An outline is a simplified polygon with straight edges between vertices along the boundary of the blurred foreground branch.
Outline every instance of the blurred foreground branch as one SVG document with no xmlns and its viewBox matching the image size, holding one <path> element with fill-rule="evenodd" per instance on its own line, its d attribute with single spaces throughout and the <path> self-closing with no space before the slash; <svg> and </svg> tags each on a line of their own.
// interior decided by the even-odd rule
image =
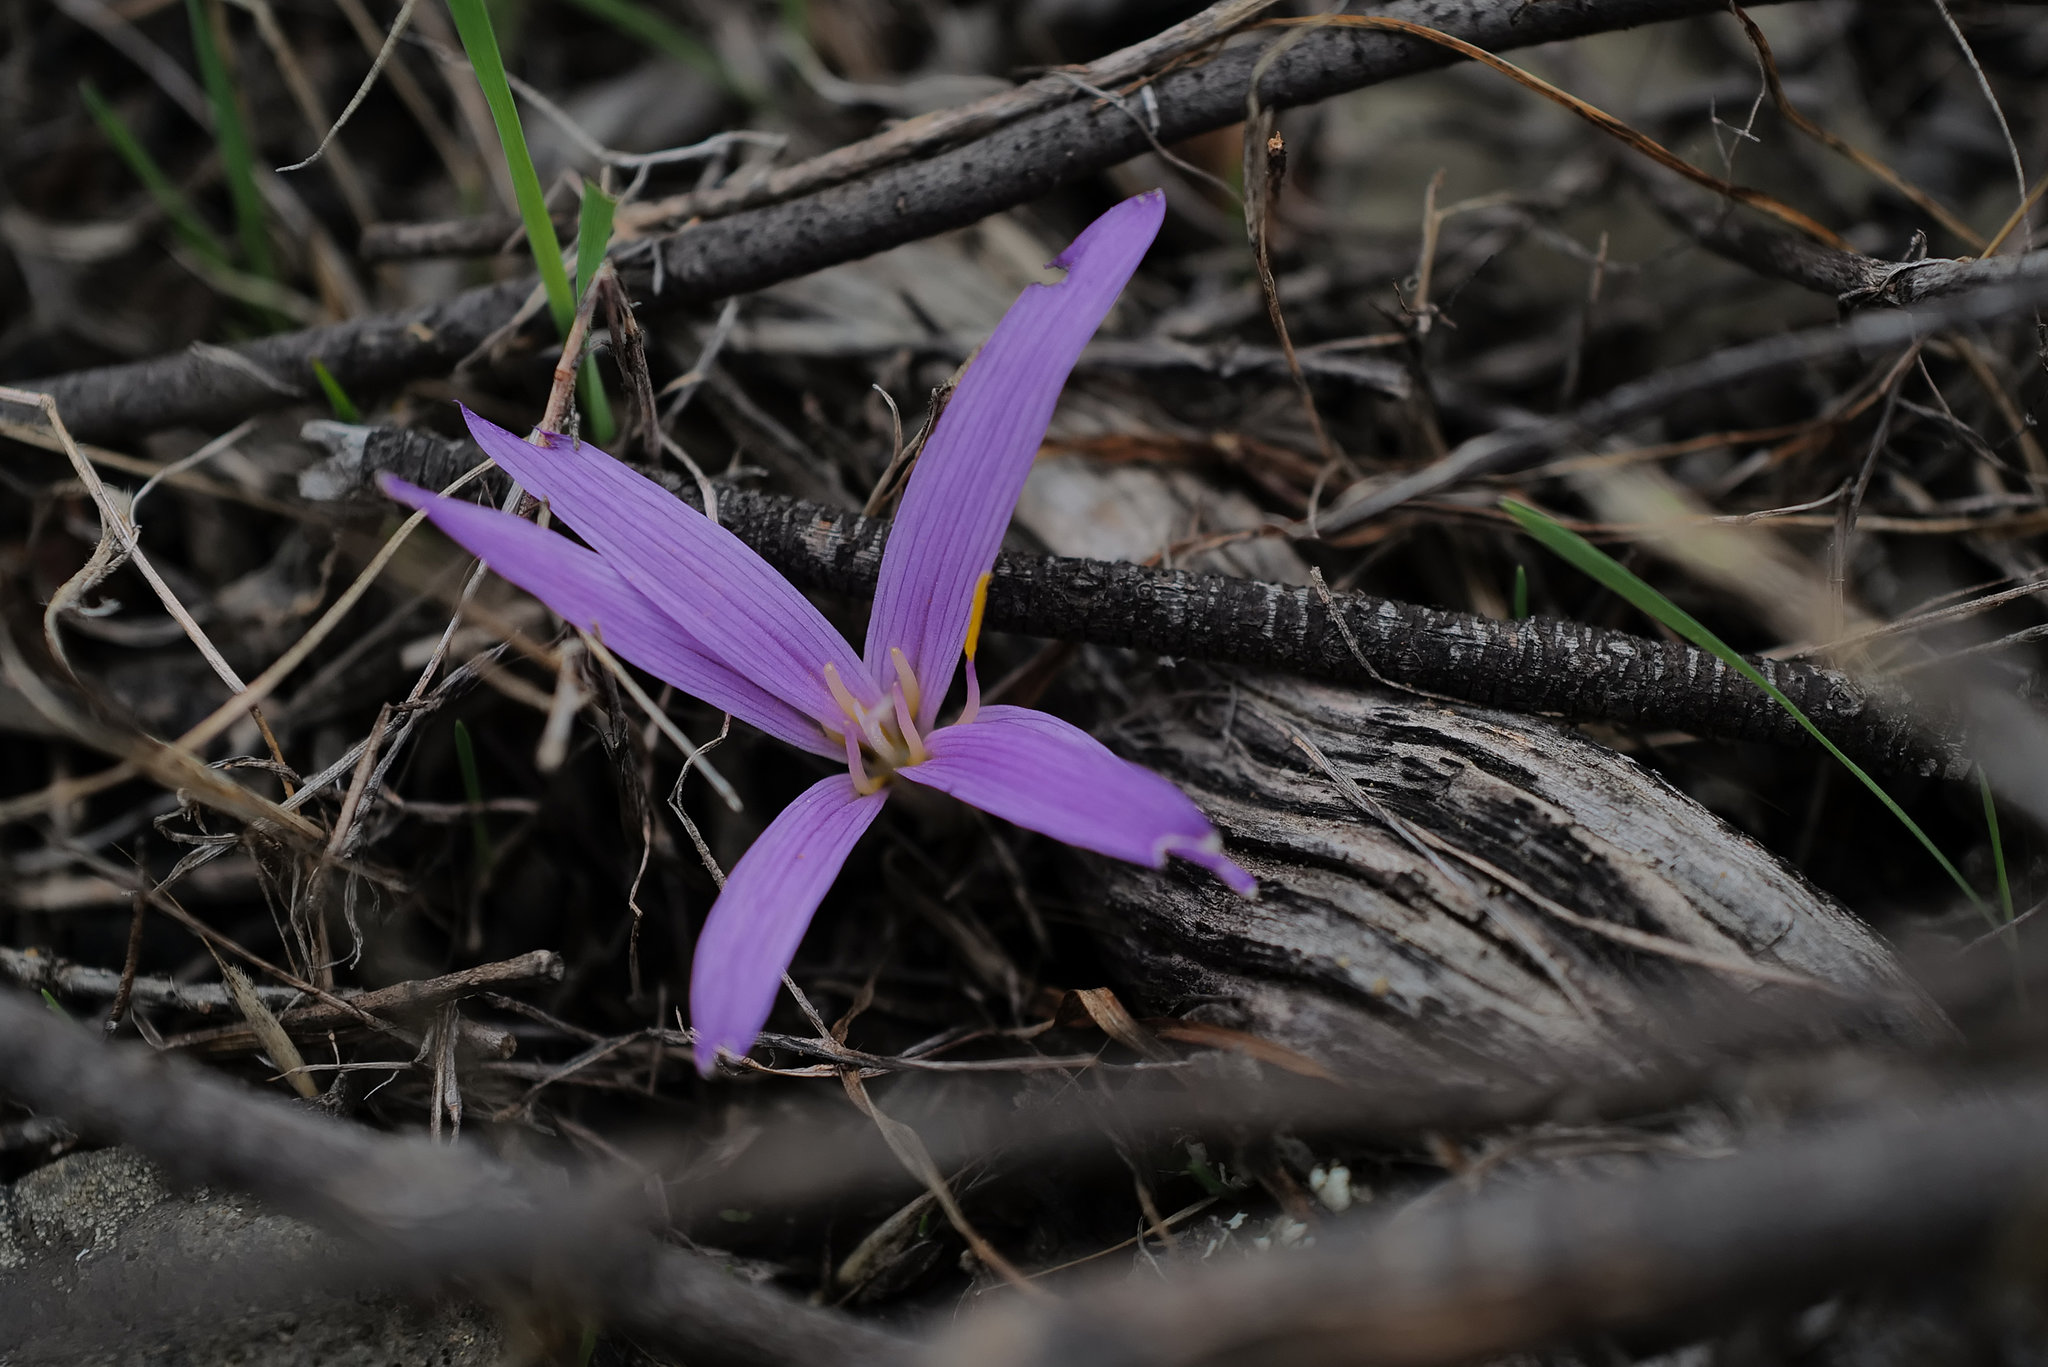
<svg viewBox="0 0 2048 1367">
<path fill-rule="evenodd" d="M 622 1195 L 521 1174 L 474 1151 L 386 1137 L 257 1095 L 209 1072 L 132 1047 L 104 1046 L 25 995 L 0 991 L 0 1091 L 88 1135 L 129 1144 L 157 1162 L 175 1182 L 239 1189 L 368 1245 L 391 1283 L 521 1284 L 543 1300 L 559 1299 L 619 1329 L 688 1354 L 693 1362 L 748 1364 L 800 1362 L 830 1367 L 882 1358 L 901 1345 L 893 1337 L 857 1321 L 808 1307 L 730 1275 L 709 1259 L 663 1244 L 637 1226 Z M 19 1278 L 0 1288 L 0 1351 L 12 1333 L 34 1334 L 40 1350 L 51 1349 L 67 1323 L 85 1327 L 92 1309 L 51 1304 Z"/>
<path fill-rule="evenodd" d="M 2039 1246 L 2022 1233 L 2040 1221 L 2039 1183 L 2048 1168 L 2048 1093 L 2034 1082 L 1971 1098 L 1948 1097 L 1933 1105 L 1893 1105 L 1720 1159 L 1668 1161 L 1627 1177 L 1556 1176 L 1516 1189 L 1409 1205 L 1353 1234 L 1325 1232 L 1314 1249 L 1191 1267 L 1163 1280 L 1108 1277 L 1049 1308 L 1013 1302 L 965 1322 L 923 1360 L 993 1367 L 1174 1367 L 1241 1362 L 1419 1367 L 1475 1361 L 1606 1331 L 1685 1326 L 1689 1315 L 1761 1304 L 1789 1310 L 1827 1289 L 1879 1274 L 1952 1266 L 1961 1255 L 2003 1249 L 2007 1275 L 2039 1276 Z"/>
</svg>

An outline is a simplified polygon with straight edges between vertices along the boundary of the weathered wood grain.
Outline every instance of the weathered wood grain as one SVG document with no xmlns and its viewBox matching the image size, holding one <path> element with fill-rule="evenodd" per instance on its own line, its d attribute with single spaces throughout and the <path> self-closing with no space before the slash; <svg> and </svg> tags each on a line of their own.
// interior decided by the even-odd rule
<svg viewBox="0 0 2048 1367">
<path fill-rule="evenodd" d="M 1157 700 L 1112 738 L 1122 752 L 1178 781 L 1215 819 L 1231 852 L 1262 880 L 1259 898 L 1245 902 L 1206 878 L 1095 860 L 1087 874 L 1105 945 L 1143 1009 L 1206 1018 L 1278 1040 L 1346 1074 L 1441 1072 L 1447 1082 L 1567 1074 L 1577 1062 L 1683 1049 L 1669 1004 L 1682 996 L 1694 1021 L 1702 993 L 1724 998 L 1731 1009 L 1829 989 L 1872 996 L 1871 1027 L 1910 1035 L 1943 1027 L 1870 929 L 1763 849 L 1635 762 L 1549 721 L 1405 696 L 1253 675 L 1202 693 Z M 1303 737 L 1366 799 L 1364 809 L 1293 738 Z M 1565 918 L 1612 927 L 1628 944 Z"/>
</svg>

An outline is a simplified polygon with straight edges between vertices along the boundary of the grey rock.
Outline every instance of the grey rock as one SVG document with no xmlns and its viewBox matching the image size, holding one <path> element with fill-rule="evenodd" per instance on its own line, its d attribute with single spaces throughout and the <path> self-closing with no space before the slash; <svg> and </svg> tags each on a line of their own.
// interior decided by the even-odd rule
<svg viewBox="0 0 2048 1367">
<path fill-rule="evenodd" d="M 204 1190 L 174 1194 L 149 1162 L 125 1149 L 69 1155 L 0 1190 L 0 1367 L 63 1363 L 95 1367 L 210 1367 L 465 1367 L 498 1361 L 503 1344 L 496 1322 L 473 1305 L 408 1299 L 379 1284 L 374 1261 L 326 1233 L 235 1195 Z"/>
</svg>

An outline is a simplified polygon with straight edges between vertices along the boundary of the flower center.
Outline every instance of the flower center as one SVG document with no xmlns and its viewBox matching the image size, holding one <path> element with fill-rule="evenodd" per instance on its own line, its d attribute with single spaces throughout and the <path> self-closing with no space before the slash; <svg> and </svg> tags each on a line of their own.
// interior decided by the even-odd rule
<svg viewBox="0 0 2048 1367">
<path fill-rule="evenodd" d="M 920 696 L 917 681 L 901 648 L 891 648 L 890 658 L 896 677 L 886 699 L 872 708 L 863 708 L 847 687 L 833 664 L 823 666 L 824 680 L 849 724 L 842 732 L 828 732 L 844 743 L 850 772 L 858 792 L 864 795 L 880 790 L 899 768 L 923 762 L 929 756 L 915 721 Z"/>
<path fill-rule="evenodd" d="M 916 676 L 901 647 L 890 647 L 889 658 L 895 678 L 886 698 L 872 707 L 862 707 L 832 663 L 822 665 L 822 676 L 848 724 L 842 729 L 825 728 L 828 736 L 844 745 L 851 778 L 860 795 L 872 794 L 890 782 L 897 770 L 924 762 L 930 756 L 916 723 L 922 694 Z M 974 661 L 992 575 L 984 572 L 975 587 L 963 649 L 967 690 L 966 704 L 952 725 L 973 723 L 980 709 L 980 692 Z"/>
</svg>

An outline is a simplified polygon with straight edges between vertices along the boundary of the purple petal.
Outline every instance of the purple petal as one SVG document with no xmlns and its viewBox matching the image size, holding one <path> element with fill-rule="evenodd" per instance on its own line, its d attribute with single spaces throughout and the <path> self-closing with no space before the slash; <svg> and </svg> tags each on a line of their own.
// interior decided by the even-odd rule
<svg viewBox="0 0 2048 1367">
<path fill-rule="evenodd" d="M 884 554 L 866 646 L 868 666 L 885 682 L 891 679 L 889 649 L 902 647 L 921 687 L 920 725 L 929 727 L 960 658 L 976 582 L 991 567 L 1067 376 L 1153 240 L 1164 217 L 1164 194 L 1155 190 L 1125 201 L 1098 218 L 1051 264 L 1067 268 L 1066 278 L 1057 284 L 1027 286 L 967 369 L 913 469 Z"/>
<path fill-rule="evenodd" d="M 863 796 L 857 793 L 849 776 L 840 773 L 811 786 L 772 821 L 731 872 L 699 938 L 692 969 L 690 1003 L 698 1068 L 708 1075 L 721 1048 L 743 1055 L 752 1045 L 768 1017 L 780 982 L 816 909 L 859 837 L 878 815 L 887 797 L 887 789 Z"/>
<path fill-rule="evenodd" d="M 682 625 L 670 619 L 627 583 L 596 554 L 520 518 L 468 502 L 438 496 L 387 475 L 379 482 L 388 495 L 426 514 L 446 534 L 486 562 L 495 572 L 533 595 L 572 625 L 596 631 L 608 649 L 685 692 L 795 746 L 837 758 L 841 752 L 810 718 L 704 651 Z"/>
<path fill-rule="evenodd" d="M 668 616 L 685 625 L 699 645 L 739 673 L 813 718 L 840 729 L 847 724 L 825 681 L 822 667 L 832 663 L 861 704 L 872 707 L 884 700 L 848 644 L 800 592 L 729 531 L 594 446 L 547 432 L 536 446 L 464 409 L 464 416 L 478 445 L 521 484 L 549 502 L 554 512 L 607 560 L 611 568 Z"/>
<path fill-rule="evenodd" d="M 900 777 L 943 791 L 1007 821 L 1080 848 L 1157 868 L 1173 853 L 1203 866 L 1239 893 L 1249 896 L 1256 891 L 1255 879 L 1221 853 L 1220 836 L 1195 804 L 1166 778 L 1117 757 L 1085 731 L 1032 709 L 997 705 L 982 708 L 974 721 L 940 729 L 927 738 L 930 759 L 898 770 Z"/>
</svg>

